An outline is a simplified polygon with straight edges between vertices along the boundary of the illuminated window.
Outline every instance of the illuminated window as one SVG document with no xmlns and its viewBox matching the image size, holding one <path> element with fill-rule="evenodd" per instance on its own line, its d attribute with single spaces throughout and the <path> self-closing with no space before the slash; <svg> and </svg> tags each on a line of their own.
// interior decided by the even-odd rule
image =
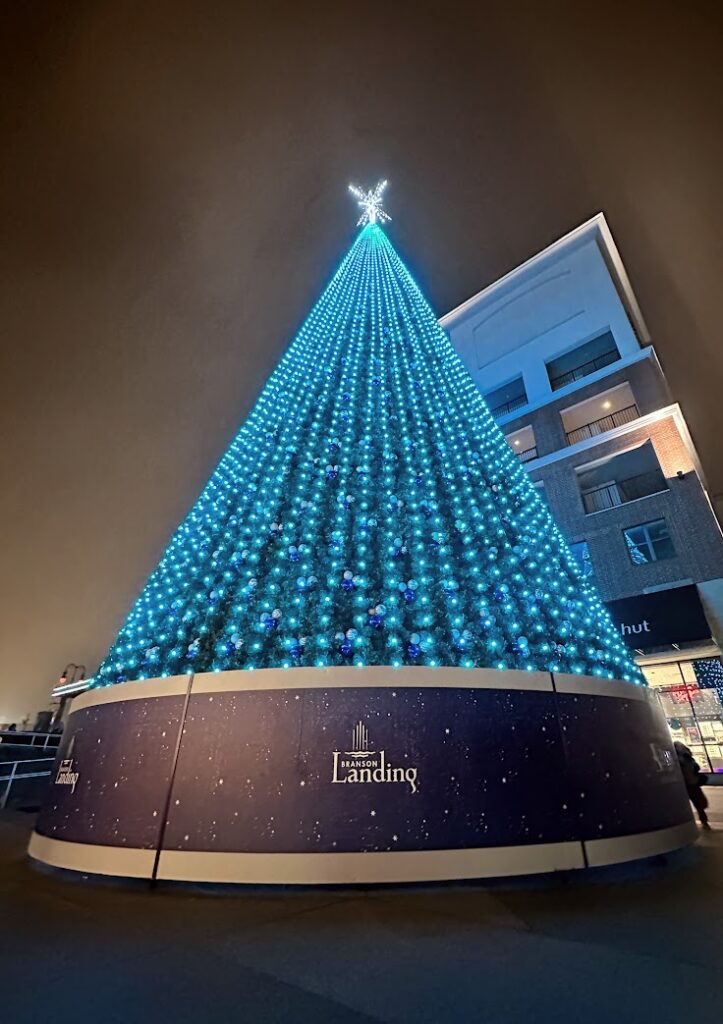
<svg viewBox="0 0 723 1024">
<path fill-rule="evenodd" d="M 664 519 L 660 519 L 635 526 L 623 531 L 629 556 L 633 564 L 639 565 L 671 558 L 676 554 L 674 546 Z"/>
</svg>

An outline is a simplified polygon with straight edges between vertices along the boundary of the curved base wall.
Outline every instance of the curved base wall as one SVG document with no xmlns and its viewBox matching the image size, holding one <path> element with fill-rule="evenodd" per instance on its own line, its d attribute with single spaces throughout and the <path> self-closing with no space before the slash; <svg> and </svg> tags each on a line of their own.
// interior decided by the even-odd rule
<svg viewBox="0 0 723 1024">
<path fill-rule="evenodd" d="M 664 717 L 655 696 L 641 686 L 586 677 L 483 669 L 366 667 L 214 673 L 144 681 L 89 691 L 74 700 L 56 763 L 51 794 L 38 819 L 28 852 L 49 866 L 102 875 L 218 883 L 301 884 L 399 883 L 517 875 L 600 866 L 667 852 L 691 842 L 697 834 Z"/>
</svg>

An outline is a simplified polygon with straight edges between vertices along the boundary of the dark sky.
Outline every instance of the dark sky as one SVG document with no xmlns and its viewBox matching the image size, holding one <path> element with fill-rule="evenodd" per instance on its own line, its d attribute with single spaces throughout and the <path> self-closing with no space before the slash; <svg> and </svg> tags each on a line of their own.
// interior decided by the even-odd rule
<svg viewBox="0 0 723 1024">
<path fill-rule="evenodd" d="M 50 686 L 68 659 L 95 667 L 176 525 L 190 506 L 300 322 L 353 237 L 355 213 L 345 191 L 347 182 L 389 177 L 390 236 L 440 315 L 601 209 L 607 215 L 661 358 L 703 457 L 713 495 L 722 492 L 723 254 L 720 193 L 723 162 L 722 43 L 715 5 L 609 3 L 459 4 L 310 4 L 26 0 L 5 4 L 0 25 L 3 121 L 2 237 L 2 364 L 0 376 L 0 652 L 0 721 L 44 707 Z"/>
</svg>

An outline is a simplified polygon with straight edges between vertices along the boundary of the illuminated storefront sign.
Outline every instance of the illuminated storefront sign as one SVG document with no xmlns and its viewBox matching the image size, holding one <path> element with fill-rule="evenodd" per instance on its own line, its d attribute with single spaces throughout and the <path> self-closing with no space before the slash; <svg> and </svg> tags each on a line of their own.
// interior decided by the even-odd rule
<svg viewBox="0 0 723 1024">
<path fill-rule="evenodd" d="M 695 584 L 670 589 L 609 602 L 607 607 L 623 638 L 635 649 L 644 649 L 707 640 L 712 636 Z"/>
</svg>

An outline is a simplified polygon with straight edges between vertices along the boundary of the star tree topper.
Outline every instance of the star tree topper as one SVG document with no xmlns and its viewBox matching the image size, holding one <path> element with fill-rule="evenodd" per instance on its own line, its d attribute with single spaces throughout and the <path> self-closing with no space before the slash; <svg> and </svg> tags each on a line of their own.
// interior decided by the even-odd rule
<svg viewBox="0 0 723 1024">
<path fill-rule="evenodd" d="M 356 226 L 378 223 L 384 223 L 392 219 L 382 208 L 382 195 L 388 184 L 387 179 L 378 182 L 374 189 L 365 191 L 354 185 L 349 184 L 349 190 L 357 200 L 357 205 L 363 209 Z"/>
</svg>

